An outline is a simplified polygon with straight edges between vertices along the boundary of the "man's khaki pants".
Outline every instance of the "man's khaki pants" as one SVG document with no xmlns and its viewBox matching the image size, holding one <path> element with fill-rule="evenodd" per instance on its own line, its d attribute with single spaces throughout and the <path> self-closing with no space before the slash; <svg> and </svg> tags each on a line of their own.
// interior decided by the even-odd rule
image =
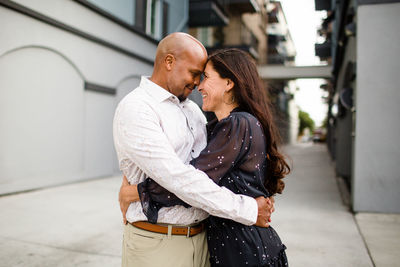
<svg viewBox="0 0 400 267">
<path fill-rule="evenodd" d="M 177 267 L 209 267 L 210 265 L 205 230 L 201 233 L 191 237 L 176 235 L 169 236 L 165 234 L 160 234 L 151 232 L 137 228 L 128 223 L 124 228 L 124 232 L 122 254 L 122 267 Z"/>
</svg>

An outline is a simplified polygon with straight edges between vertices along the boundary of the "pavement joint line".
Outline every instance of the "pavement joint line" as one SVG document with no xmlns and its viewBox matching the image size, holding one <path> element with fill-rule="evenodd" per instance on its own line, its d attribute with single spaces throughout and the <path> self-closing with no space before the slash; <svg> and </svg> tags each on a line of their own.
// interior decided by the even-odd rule
<svg viewBox="0 0 400 267">
<path fill-rule="evenodd" d="M 355 215 L 357 214 L 352 210 L 351 205 L 350 194 L 346 185 L 343 177 L 335 175 L 339 193 L 341 197 L 342 202 L 348 209 L 351 214 L 356 226 L 359 233 L 362 239 L 364 246 L 366 249 L 371 262 L 373 266 L 373 267 L 377 267 L 374 261 L 370 250 L 368 246 L 365 238 L 357 221 Z"/>
<path fill-rule="evenodd" d="M 122 255 L 116 255 L 103 253 L 99 253 L 87 251 L 80 250 L 62 247 L 44 244 L 36 242 L 28 241 L 14 238 L 5 236 L 0 236 L 2 238 L 18 242 L 23 243 L 32 244 L 30 245 L 35 245 L 52 248 L 55 249 L 63 250 L 77 253 L 84 254 L 94 255 L 111 257 L 118 258 L 122 257 L 120 256 Z"/>
<path fill-rule="evenodd" d="M 358 231 L 363 241 L 363 243 L 367 251 L 369 257 L 373 266 L 374 267 L 376 267 L 376 265 L 374 261 L 370 250 L 368 246 L 365 238 L 358 223 L 358 222 L 355 217 L 356 214 L 353 212 L 352 211 L 352 216 Z"/>
</svg>

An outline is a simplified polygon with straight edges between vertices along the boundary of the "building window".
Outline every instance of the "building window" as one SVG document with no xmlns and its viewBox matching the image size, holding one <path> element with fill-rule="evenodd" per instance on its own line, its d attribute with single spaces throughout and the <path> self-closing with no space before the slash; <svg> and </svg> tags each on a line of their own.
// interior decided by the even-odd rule
<svg viewBox="0 0 400 267">
<path fill-rule="evenodd" d="M 136 0 L 135 7 L 135 25 L 136 27 L 144 32 L 145 32 L 146 28 L 146 22 L 147 0 Z"/>
<path fill-rule="evenodd" d="M 168 34 L 169 20 L 169 4 L 165 1 L 163 1 L 163 7 L 162 24 L 162 37 L 164 37 Z"/>
<path fill-rule="evenodd" d="M 211 27 L 198 27 L 197 36 L 197 38 L 204 46 L 209 47 L 213 46 L 213 28 Z"/>
<path fill-rule="evenodd" d="M 135 8 L 136 8 L 135 4 L 136 0 L 121 0 L 117 1 L 109 0 L 89 0 L 87 1 L 106 11 L 112 15 L 131 25 L 134 25 L 135 19 Z"/>
<path fill-rule="evenodd" d="M 158 28 L 156 29 L 158 17 L 157 15 L 159 7 L 159 1 L 155 0 L 150 0 L 148 2 L 150 6 L 149 11 L 150 11 L 148 15 L 149 19 L 150 20 L 148 24 L 149 30 L 148 34 L 152 35 L 153 36 L 158 35 Z"/>
<path fill-rule="evenodd" d="M 162 27 L 163 17 L 162 19 L 163 12 L 162 7 L 163 9 L 163 2 L 165 1 L 157 0 L 147 0 L 147 14 L 146 33 L 149 35 L 157 39 L 161 39 L 163 33 L 162 31 Z"/>
<path fill-rule="evenodd" d="M 156 39 L 160 39 L 168 34 L 169 8 L 169 4 L 164 0 L 120 0 L 116 1 L 112 0 L 86 0 L 95 5 L 118 19 L 151 36 Z"/>
</svg>

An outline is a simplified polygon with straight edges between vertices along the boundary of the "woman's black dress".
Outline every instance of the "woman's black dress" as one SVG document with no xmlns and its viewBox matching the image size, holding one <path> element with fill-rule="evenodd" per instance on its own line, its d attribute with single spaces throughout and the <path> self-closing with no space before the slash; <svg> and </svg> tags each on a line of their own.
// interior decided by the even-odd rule
<svg viewBox="0 0 400 267">
<path fill-rule="evenodd" d="M 200 154 L 198 158 L 192 160 L 191 164 L 205 173 L 218 184 L 227 188 L 236 193 L 253 197 L 264 196 L 270 196 L 263 185 L 266 163 L 265 139 L 260 122 L 251 114 L 234 109 L 228 117 L 218 122 L 214 121 L 208 125 L 208 145 Z M 265 228 L 244 225 L 231 220 L 210 216 L 207 220 L 207 236 L 211 265 L 216 266 L 288 266 L 285 250 L 286 248 L 275 231 L 272 227 Z M 158 210 L 162 207 L 177 205 L 189 206 L 174 195 L 157 184 L 150 177 L 137 186 L 144 211 L 150 222 L 157 222 Z"/>
</svg>

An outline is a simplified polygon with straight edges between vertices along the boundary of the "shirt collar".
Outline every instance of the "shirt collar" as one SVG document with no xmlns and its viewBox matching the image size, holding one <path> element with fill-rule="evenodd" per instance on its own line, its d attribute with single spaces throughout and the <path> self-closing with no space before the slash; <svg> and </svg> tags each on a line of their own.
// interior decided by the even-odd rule
<svg viewBox="0 0 400 267">
<path fill-rule="evenodd" d="M 179 101 L 176 96 L 175 96 L 165 89 L 150 80 L 149 81 L 149 77 L 143 76 L 141 78 L 140 87 L 146 88 L 146 92 L 154 99 L 159 102 L 163 102 L 167 99 L 174 99 L 179 102 Z"/>
</svg>

